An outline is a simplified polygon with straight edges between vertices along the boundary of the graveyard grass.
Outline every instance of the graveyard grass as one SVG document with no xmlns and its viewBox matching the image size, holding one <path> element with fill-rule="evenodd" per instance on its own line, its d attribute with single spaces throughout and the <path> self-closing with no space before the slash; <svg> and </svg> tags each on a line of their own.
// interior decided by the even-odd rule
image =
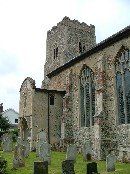
<svg viewBox="0 0 130 174">
<path fill-rule="evenodd" d="M 17 170 L 12 169 L 13 163 L 13 152 L 6 152 L 0 151 L 0 156 L 2 156 L 7 160 L 8 164 L 7 170 L 8 174 L 33 174 L 33 165 L 34 161 L 39 161 L 38 157 L 36 157 L 36 153 L 35 152 L 31 152 L 28 158 L 25 158 L 25 167 L 20 167 L 22 168 L 16 169 Z M 62 173 L 61 166 L 62 161 L 65 160 L 66 154 L 65 152 L 52 152 L 51 155 L 51 165 L 49 165 L 48 169 L 48 173 L 51 174 L 60 174 Z M 130 164 L 120 163 L 116 163 L 116 171 L 114 172 L 106 172 L 105 169 L 105 161 L 96 161 L 98 165 L 98 172 L 101 174 L 130 174 Z M 75 166 L 75 174 L 86 174 L 86 162 L 85 162 L 80 154 L 78 154 L 76 159 Z"/>
</svg>

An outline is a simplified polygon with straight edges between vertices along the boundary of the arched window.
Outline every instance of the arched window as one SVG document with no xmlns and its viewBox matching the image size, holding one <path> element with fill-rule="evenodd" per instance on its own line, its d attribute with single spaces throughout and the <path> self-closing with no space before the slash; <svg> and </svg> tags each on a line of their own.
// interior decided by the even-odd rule
<svg viewBox="0 0 130 174">
<path fill-rule="evenodd" d="M 58 57 L 58 47 L 56 42 L 54 45 L 54 49 L 53 52 L 54 50 L 53 55 L 54 59 Z"/>
<path fill-rule="evenodd" d="M 86 50 L 86 48 L 84 44 L 80 42 L 79 43 L 79 53 L 84 53 Z"/>
<path fill-rule="evenodd" d="M 118 108 L 118 112 L 119 124 L 126 124 L 130 123 L 130 50 L 126 49 L 122 49 L 119 53 L 116 59 L 115 64 L 116 76 L 117 94 Z"/>
<path fill-rule="evenodd" d="M 92 70 L 88 67 L 86 66 L 81 72 L 80 83 L 80 87 L 81 103 L 81 126 L 84 127 L 89 127 L 93 125 L 94 125 L 95 106 L 95 89 L 94 78 L 94 74 Z"/>
</svg>

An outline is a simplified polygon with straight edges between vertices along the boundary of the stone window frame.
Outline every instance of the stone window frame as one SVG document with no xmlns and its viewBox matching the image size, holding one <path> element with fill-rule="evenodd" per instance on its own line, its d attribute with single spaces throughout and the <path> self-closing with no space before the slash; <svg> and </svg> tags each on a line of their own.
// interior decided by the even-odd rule
<svg viewBox="0 0 130 174">
<path fill-rule="evenodd" d="M 54 94 L 49 94 L 49 101 L 50 105 L 54 105 L 55 102 L 54 101 L 55 98 Z"/>
<path fill-rule="evenodd" d="M 116 100 L 117 112 L 116 110 L 117 114 L 117 124 L 119 125 L 124 124 L 130 124 L 130 120 L 129 123 L 128 122 L 127 106 L 126 96 L 125 93 L 126 93 L 125 88 L 125 74 L 126 68 L 130 73 L 130 48 L 123 46 L 122 46 L 118 52 L 115 58 L 114 64 L 115 72 L 115 80 L 116 84 L 115 82 L 116 88 Z M 121 75 L 121 85 L 123 93 L 123 99 L 124 109 L 123 107 L 124 113 L 124 123 L 123 123 L 119 120 L 121 119 L 119 115 L 119 100 L 118 95 L 117 80 L 117 74 L 120 73 Z M 123 70 L 123 65 L 125 68 L 124 72 Z M 126 59 L 125 55 L 129 56 Z"/>
<path fill-rule="evenodd" d="M 84 101 L 83 104 L 84 102 L 84 106 L 85 120 L 84 125 L 82 125 L 82 112 L 81 114 L 82 110 L 81 112 L 82 106 L 81 107 L 82 103 L 81 99 L 82 101 L 81 92 L 81 80 L 83 73 L 82 75 L 82 73 L 85 69 L 89 69 L 91 71 L 93 79 L 91 80 L 94 82 L 94 86 L 95 88 L 95 83 L 94 74 L 93 70 L 88 66 L 84 64 L 81 70 L 80 71 L 79 82 L 80 90 L 79 95 L 80 93 L 80 126 L 82 127 L 89 127 L 94 126 L 94 117 L 92 114 L 92 89 L 93 88 L 89 88 L 90 96 L 90 115 L 89 116 L 90 122 L 89 126 L 86 125 L 88 124 L 85 124 L 86 120 L 86 106 L 85 108 L 86 105 Z M 86 95 L 84 90 L 84 97 Z M 96 108 L 96 105 L 94 104 L 95 109 Z M 94 115 L 95 115 L 95 110 L 94 111 Z M 95 89 L 95 93 L 96 94 L 96 91 Z M 84 100 L 86 101 L 85 97 Z M 86 80 L 84 79 L 82 79 L 82 80 Z M 89 86 L 90 87 L 90 83 Z M 95 97 L 97 96 L 95 95 Z M 91 84 L 92 86 L 92 83 Z M 85 89 L 85 86 L 84 87 Z M 94 102 L 95 104 L 95 101 Z"/>
<path fill-rule="evenodd" d="M 79 43 L 78 47 L 79 45 L 78 49 L 79 47 L 79 53 L 81 54 L 85 52 L 86 51 L 86 47 L 85 44 L 80 41 L 79 41 L 78 45 Z"/>
<path fill-rule="evenodd" d="M 58 56 L 58 51 L 59 53 L 57 43 L 56 41 L 53 47 L 53 59 L 55 60 Z"/>
</svg>

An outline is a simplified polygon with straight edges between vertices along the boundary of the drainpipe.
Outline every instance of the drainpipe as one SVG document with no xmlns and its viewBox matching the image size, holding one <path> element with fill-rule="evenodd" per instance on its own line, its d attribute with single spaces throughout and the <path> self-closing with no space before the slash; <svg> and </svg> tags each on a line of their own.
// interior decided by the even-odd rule
<svg viewBox="0 0 130 174">
<path fill-rule="evenodd" d="M 48 142 L 50 145 L 50 132 L 49 125 L 50 127 L 49 120 L 49 103 L 50 105 L 49 98 L 49 91 L 48 94 Z"/>
</svg>

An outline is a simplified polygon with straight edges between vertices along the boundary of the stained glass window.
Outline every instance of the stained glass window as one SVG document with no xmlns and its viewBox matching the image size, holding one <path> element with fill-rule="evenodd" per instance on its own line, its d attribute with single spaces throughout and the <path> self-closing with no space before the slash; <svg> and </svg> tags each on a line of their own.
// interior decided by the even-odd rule
<svg viewBox="0 0 130 174">
<path fill-rule="evenodd" d="M 127 49 L 122 49 L 122 50 L 118 55 L 115 62 L 116 76 L 117 94 L 118 108 L 118 112 L 119 124 L 126 124 L 130 123 L 130 51 Z"/>
<path fill-rule="evenodd" d="M 84 127 L 91 127 L 89 126 L 94 125 L 95 106 L 95 91 L 94 76 L 93 72 L 89 67 L 85 66 L 85 67 L 81 72 L 80 83 L 80 87 L 81 103 L 81 126 Z"/>
</svg>

